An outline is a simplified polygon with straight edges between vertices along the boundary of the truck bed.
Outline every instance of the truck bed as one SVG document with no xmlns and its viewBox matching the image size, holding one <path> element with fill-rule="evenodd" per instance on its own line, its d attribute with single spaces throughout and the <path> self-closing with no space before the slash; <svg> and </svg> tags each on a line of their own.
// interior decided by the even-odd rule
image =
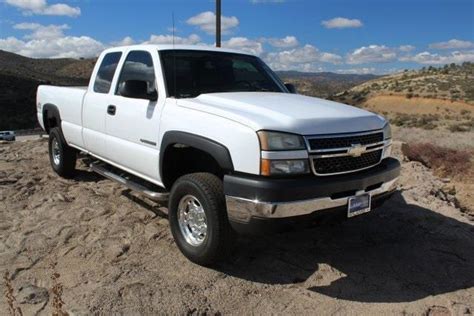
<svg viewBox="0 0 474 316">
<path fill-rule="evenodd" d="M 38 115 L 38 119 L 42 127 L 44 128 L 42 107 L 47 104 L 54 104 L 59 109 L 61 114 L 61 125 L 63 133 L 70 142 L 78 144 L 82 143 L 81 131 L 82 121 L 82 108 L 83 100 L 87 90 L 87 86 L 80 86 L 68 87 L 60 86 L 40 85 L 38 88 L 37 97 Z"/>
</svg>

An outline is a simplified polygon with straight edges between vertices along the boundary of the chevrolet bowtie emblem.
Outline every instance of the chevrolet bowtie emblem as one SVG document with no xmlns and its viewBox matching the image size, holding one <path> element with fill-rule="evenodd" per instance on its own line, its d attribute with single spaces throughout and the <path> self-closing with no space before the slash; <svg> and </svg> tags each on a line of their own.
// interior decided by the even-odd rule
<svg viewBox="0 0 474 316">
<path fill-rule="evenodd" d="M 349 148 L 347 153 L 351 156 L 354 157 L 358 157 L 362 155 L 362 154 L 366 152 L 366 146 L 364 146 L 360 144 L 352 144 L 350 148 Z"/>
</svg>

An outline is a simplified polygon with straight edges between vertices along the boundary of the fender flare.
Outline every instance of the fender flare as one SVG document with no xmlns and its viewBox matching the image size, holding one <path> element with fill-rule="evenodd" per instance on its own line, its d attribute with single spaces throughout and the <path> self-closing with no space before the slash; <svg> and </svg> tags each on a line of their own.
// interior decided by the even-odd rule
<svg viewBox="0 0 474 316">
<path fill-rule="evenodd" d="M 59 128 L 61 128 L 61 118 L 59 110 L 57 106 L 53 104 L 48 103 L 48 104 L 43 105 L 42 110 L 43 118 L 43 122 L 45 130 L 48 134 L 50 129 L 48 124 L 49 120 L 54 118 L 57 122 Z M 47 113 L 47 115 L 44 114 Z"/>
<path fill-rule="evenodd" d="M 228 149 L 223 145 L 208 138 L 198 135 L 180 131 L 167 131 L 163 136 L 161 144 L 159 161 L 160 165 L 160 177 L 163 178 L 163 162 L 166 149 L 175 144 L 181 144 L 201 150 L 212 156 L 223 170 L 229 171 L 233 171 L 234 169 L 230 153 Z"/>
</svg>

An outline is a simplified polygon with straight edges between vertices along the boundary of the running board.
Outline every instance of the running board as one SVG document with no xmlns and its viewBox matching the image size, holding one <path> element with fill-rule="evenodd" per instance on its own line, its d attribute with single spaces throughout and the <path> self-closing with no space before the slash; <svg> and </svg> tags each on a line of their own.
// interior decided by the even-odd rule
<svg viewBox="0 0 474 316">
<path fill-rule="evenodd" d="M 150 199 L 159 202 L 166 202 L 169 197 L 169 193 L 164 191 L 160 192 L 153 191 L 139 183 L 130 179 L 128 179 L 109 170 L 101 163 L 94 162 L 89 165 L 90 169 L 95 172 L 103 176 L 104 177 L 124 185 L 130 189 L 144 195 L 145 196 Z"/>
</svg>

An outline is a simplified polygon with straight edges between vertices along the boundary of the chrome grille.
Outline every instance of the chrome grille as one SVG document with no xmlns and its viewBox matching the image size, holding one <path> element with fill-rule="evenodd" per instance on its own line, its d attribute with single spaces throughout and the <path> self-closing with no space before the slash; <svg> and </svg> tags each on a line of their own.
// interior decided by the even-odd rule
<svg viewBox="0 0 474 316">
<path fill-rule="evenodd" d="M 365 145 L 377 143 L 383 141 L 383 132 L 374 133 L 361 135 L 359 135 L 334 137 L 314 138 L 308 140 L 309 145 L 311 150 L 329 149 L 349 147 L 353 144 L 358 144 Z"/>
<path fill-rule="evenodd" d="M 325 174 L 331 174 L 354 171 L 367 168 L 376 164 L 380 161 L 382 153 L 382 149 L 366 153 L 365 153 L 358 157 L 345 156 L 341 156 L 326 158 L 317 158 L 313 159 L 313 166 L 316 174 L 324 175 Z"/>
<path fill-rule="evenodd" d="M 384 146 L 389 143 L 384 142 L 383 132 L 380 130 L 370 132 L 360 133 L 314 136 L 307 136 L 306 141 L 310 154 L 310 158 L 313 172 L 317 175 L 330 175 L 353 172 L 375 166 L 380 162 L 383 156 Z"/>
</svg>

